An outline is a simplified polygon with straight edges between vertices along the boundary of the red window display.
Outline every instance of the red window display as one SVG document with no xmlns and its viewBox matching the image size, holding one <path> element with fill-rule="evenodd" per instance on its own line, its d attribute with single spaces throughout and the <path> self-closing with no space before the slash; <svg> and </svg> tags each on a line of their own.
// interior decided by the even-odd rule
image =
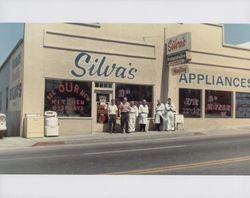
<svg viewBox="0 0 250 198">
<path fill-rule="evenodd" d="M 194 118 L 198 118 L 201 117 L 201 90 L 189 89 L 179 89 L 179 113 L 184 115 L 184 117 Z"/>
<path fill-rule="evenodd" d="M 232 92 L 221 91 L 207 90 L 206 89 L 205 96 L 205 114 L 207 118 L 231 118 L 232 116 Z"/>
<path fill-rule="evenodd" d="M 51 110 L 57 112 L 58 116 L 65 117 L 91 117 L 91 83 L 89 82 L 70 81 L 60 80 L 46 80 L 45 83 L 45 111 Z"/>
</svg>

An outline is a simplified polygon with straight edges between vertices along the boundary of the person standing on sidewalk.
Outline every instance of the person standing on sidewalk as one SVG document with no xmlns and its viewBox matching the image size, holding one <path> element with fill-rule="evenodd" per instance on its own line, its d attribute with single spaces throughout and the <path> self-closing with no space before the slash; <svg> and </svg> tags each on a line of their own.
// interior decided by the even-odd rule
<svg viewBox="0 0 250 198">
<path fill-rule="evenodd" d="M 162 117 L 164 114 L 165 109 L 164 104 L 161 103 L 159 99 L 157 100 L 157 104 L 154 111 L 154 121 L 156 128 L 157 131 L 161 131 L 162 129 L 163 119 Z"/>
<path fill-rule="evenodd" d="M 167 103 L 165 105 L 165 110 L 166 122 L 165 120 L 166 124 L 166 130 L 169 131 L 171 130 L 172 131 L 176 130 L 175 129 L 175 124 L 174 115 L 176 111 L 175 112 L 175 107 L 173 103 L 171 102 L 171 98 L 168 98 Z"/>
<path fill-rule="evenodd" d="M 132 101 L 130 102 L 129 113 L 129 123 L 128 121 L 129 128 L 129 132 L 135 132 L 136 124 L 136 119 L 138 116 L 138 109 L 136 105 L 135 106 L 134 101 Z"/>
<path fill-rule="evenodd" d="M 108 107 L 109 124 L 109 132 L 111 133 L 115 133 L 116 124 L 116 120 L 118 109 L 116 105 L 115 104 L 115 99 L 111 99 L 111 103 Z"/>
<path fill-rule="evenodd" d="M 148 115 L 149 111 L 148 106 L 146 100 L 143 100 L 141 105 L 139 107 L 139 117 L 140 131 L 146 132 L 146 125 L 148 122 Z"/>
<path fill-rule="evenodd" d="M 130 105 L 128 101 L 127 102 L 127 97 L 124 97 L 123 102 L 120 103 L 119 107 L 120 111 L 121 123 L 121 127 L 122 133 L 129 133 L 128 128 L 128 114 Z"/>
</svg>

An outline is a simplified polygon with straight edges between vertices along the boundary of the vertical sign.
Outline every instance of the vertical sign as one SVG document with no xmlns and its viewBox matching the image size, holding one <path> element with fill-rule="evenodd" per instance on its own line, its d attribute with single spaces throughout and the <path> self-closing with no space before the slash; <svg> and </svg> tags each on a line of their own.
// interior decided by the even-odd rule
<svg viewBox="0 0 250 198">
<path fill-rule="evenodd" d="M 22 94 L 22 68 L 23 58 L 22 54 L 23 54 L 21 50 L 19 50 L 23 48 L 19 48 L 10 60 L 10 73 L 9 92 L 9 111 L 20 111 L 21 107 L 21 101 L 20 101 Z"/>
</svg>

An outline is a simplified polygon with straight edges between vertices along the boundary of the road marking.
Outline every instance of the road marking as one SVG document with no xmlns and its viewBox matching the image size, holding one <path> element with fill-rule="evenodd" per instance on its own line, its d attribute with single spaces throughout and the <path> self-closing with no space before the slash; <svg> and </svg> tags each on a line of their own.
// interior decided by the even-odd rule
<svg viewBox="0 0 250 198">
<path fill-rule="evenodd" d="M 112 151 L 106 151 L 96 152 L 84 153 L 84 155 L 92 155 L 107 154 L 119 153 L 134 152 L 142 151 L 155 150 L 170 149 L 174 148 L 178 148 L 185 147 L 185 145 L 177 145 L 175 146 L 156 147 L 147 148 L 133 149 L 120 150 Z"/>
<path fill-rule="evenodd" d="M 105 174 L 112 175 L 127 175 L 134 174 L 138 175 L 143 174 L 149 174 L 154 173 L 167 172 L 181 170 L 196 168 L 198 168 L 210 166 L 227 164 L 241 162 L 246 161 L 250 161 L 250 156 L 247 156 L 243 157 L 229 158 L 221 160 L 217 160 L 202 162 L 187 164 L 178 165 L 166 166 L 156 168 L 152 168 L 127 171 L 117 172 L 107 173 Z"/>
<path fill-rule="evenodd" d="M 82 156 L 86 155 L 87 156 L 91 155 L 108 154 L 117 153 L 134 152 L 142 151 L 153 150 L 168 149 L 175 148 L 184 147 L 184 145 L 176 145 L 178 146 L 173 146 L 157 147 L 147 148 L 135 149 L 123 150 L 111 151 L 95 152 L 85 153 L 67 154 L 61 154 L 53 155 L 43 156 L 23 157 L 10 158 L 0 158 L 0 161 L 6 161 L 21 160 L 38 159 L 58 158 L 60 158 L 72 156 Z"/>
</svg>

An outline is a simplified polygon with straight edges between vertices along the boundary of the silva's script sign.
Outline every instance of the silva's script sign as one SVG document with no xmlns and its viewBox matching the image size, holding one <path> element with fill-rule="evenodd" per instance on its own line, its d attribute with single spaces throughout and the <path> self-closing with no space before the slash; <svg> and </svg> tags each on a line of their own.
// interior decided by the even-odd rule
<svg viewBox="0 0 250 198">
<path fill-rule="evenodd" d="M 132 68 L 132 63 L 128 63 L 128 65 L 126 66 L 117 65 L 116 63 L 108 64 L 106 58 L 107 60 L 106 56 L 104 56 L 100 58 L 93 58 L 89 53 L 83 52 L 79 54 L 78 54 L 76 58 L 75 59 L 75 68 L 71 70 L 71 74 L 76 77 L 82 77 L 86 75 L 92 76 L 105 77 L 109 77 L 113 76 L 117 78 L 119 78 L 126 79 L 126 78 L 131 80 L 135 78 L 135 74 L 137 73 L 137 69 L 133 67 Z"/>
<path fill-rule="evenodd" d="M 175 53 L 179 53 L 184 51 L 192 49 L 191 48 L 191 34 L 190 32 L 186 32 L 186 33 L 181 34 L 170 38 L 166 40 L 167 55 L 173 54 Z"/>
</svg>

